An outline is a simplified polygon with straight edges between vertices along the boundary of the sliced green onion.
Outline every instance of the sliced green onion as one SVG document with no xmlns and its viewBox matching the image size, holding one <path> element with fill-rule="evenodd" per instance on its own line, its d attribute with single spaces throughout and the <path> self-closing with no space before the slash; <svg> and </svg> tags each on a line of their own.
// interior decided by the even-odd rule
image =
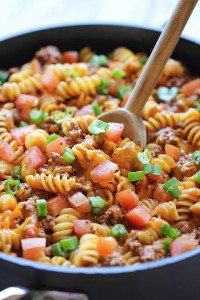
<svg viewBox="0 0 200 300">
<path fill-rule="evenodd" d="M 75 159 L 75 156 L 73 152 L 69 147 L 65 147 L 63 156 L 63 160 L 70 163 L 73 163 Z"/>
<path fill-rule="evenodd" d="M 39 217 L 46 217 L 47 215 L 47 201 L 44 199 L 39 199 L 35 201 L 37 202 L 36 203 L 38 214 Z"/>
<path fill-rule="evenodd" d="M 149 57 L 145 55 L 143 56 L 139 59 L 139 60 L 141 64 L 145 64 L 147 62 L 148 58 Z"/>
<path fill-rule="evenodd" d="M 112 72 L 113 76 L 117 79 L 120 79 L 126 76 L 126 73 L 122 70 L 119 68 L 115 68 Z"/>
<path fill-rule="evenodd" d="M 1 71 L 0 72 L 0 86 L 4 84 L 8 79 L 9 78 L 9 74 L 7 72 Z"/>
<path fill-rule="evenodd" d="M 97 86 L 97 93 L 103 95 L 107 95 L 109 93 L 110 89 L 110 85 L 108 79 L 104 78 L 101 78 L 100 81 L 101 81 L 100 85 Z"/>
<path fill-rule="evenodd" d="M 177 198 L 181 193 L 182 195 L 182 193 L 176 184 L 175 184 L 169 189 L 168 190 L 169 195 L 170 194 L 173 199 Z"/>
<path fill-rule="evenodd" d="M 36 124 L 41 124 L 39 123 L 43 122 L 44 118 L 43 119 L 43 114 L 42 110 L 32 109 L 30 113 L 30 119 L 31 123 Z"/>
<path fill-rule="evenodd" d="M 88 126 L 88 130 L 91 134 L 96 135 L 98 135 L 102 133 L 105 133 L 109 127 L 109 124 L 100 120 L 96 120 L 94 121 Z"/>
<path fill-rule="evenodd" d="M 167 102 L 171 101 L 173 99 L 177 96 L 178 92 L 178 88 L 177 87 L 173 87 L 169 89 L 166 87 L 159 87 L 157 91 L 157 97 L 161 100 Z"/>
<path fill-rule="evenodd" d="M 139 153 L 137 154 L 137 158 L 144 166 L 144 164 L 148 164 L 150 161 L 150 154 L 148 150 L 146 148 L 145 151 L 141 153 Z"/>
<path fill-rule="evenodd" d="M 57 134 L 53 134 L 49 136 L 48 135 L 47 140 L 48 144 L 52 142 L 58 138 L 58 135 Z"/>
<path fill-rule="evenodd" d="M 61 124 L 63 121 L 71 119 L 74 115 L 75 111 L 73 108 L 69 108 L 68 110 L 67 108 L 67 111 L 63 113 L 59 113 L 53 116 L 53 121 L 57 124 Z"/>
<path fill-rule="evenodd" d="M 76 236 L 73 236 L 73 237 L 63 240 L 62 240 L 59 242 L 61 247 L 64 251 L 76 249 L 78 246 L 78 240 Z"/>
<path fill-rule="evenodd" d="M 193 177 L 193 178 L 196 182 L 200 184 L 200 171 L 198 171 Z"/>
<path fill-rule="evenodd" d="M 176 185 L 180 182 L 174 177 L 168 181 L 163 185 L 163 190 L 164 188 L 165 192 L 168 192 L 170 188 L 172 188 L 176 183 Z"/>
<path fill-rule="evenodd" d="M 152 169 L 151 174 L 154 175 L 158 176 L 162 175 L 162 167 L 159 165 L 155 165 L 157 164 L 153 165 L 152 164 Z"/>
<path fill-rule="evenodd" d="M 21 173 L 21 167 L 19 166 L 15 166 L 13 169 L 13 177 L 14 177 L 21 181 L 23 179 Z M 17 174 L 16 172 L 17 170 Z"/>
<path fill-rule="evenodd" d="M 70 70 L 72 71 L 68 71 L 66 74 L 66 78 L 71 77 L 75 78 L 80 76 L 79 72 L 74 71 Z"/>
<path fill-rule="evenodd" d="M 51 246 L 53 256 L 61 256 L 67 258 L 69 255 L 69 251 L 64 251 L 62 250 L 60 244 L 58 243 L 60 242 L 56 243 L 52 245 Z"/>
<path fill-rule="evenodd" d="M 135 172 L 129 172 L 128 174 L 128 178 L 129 182 L 130 182 L 143 179 L 145 174 L 144 171 L 137 171 Z"/>
<path fill-rule="evenodd" d="M 152 170 L 152 164 L 148 163 L 148 164 L 143 165 L 143 170 L 146 175 L 151 174 Z"/>
<path fill-rule="evenodd" d="M 120 237 L 124 237 L 128 234 L 126 229 L 124 225 L 122 224 L 115 224 L 117 225 L 113 226 L 110 232 L 110 235 L 114 237 L 118 236 Z"/>
<path fill-rule="evenodd" d="M 90 197 L 88 198 L 90 202 L 91 210 L 93 213 L 97 215 L 101 213 L 102 210 L 105 206 L 105 202 L 106 204 L 105 200 L 104 200 L 99 196 L 95 197 Z"/>
<path fill-rule="evenodd" d="M 170 248 L 171 242 L 169 241 L 164 241 L 164 247 L 165 253 L 169 254 L 168 253 L 170 252 Z"/>
<path fill-rule="evenodd" d="M 49 118 L 49 113 L 47 112 L 46 111 L 43 115 L 43 122 L 48 116 Z"/>
<path fill-rule="evenodd" d="M 169 226 L 169 225 L 165 223 L 166 224 L 164 224 L 160 227 L 160 231 L 167 237 L 174 239 L 181 235 L 181 233 Z"/>
<path fill-rule="evenodd" d="M 195 165 L 199 165 L 200 163 L 200 151 L 199 150 L 195 151 L 192 155 L 192 158 L 195 163 Z"/>
<path fill-rule="evenodd" d="M 20 185 L 20 181 L 19 180 L 15 180 L 11 178 L 10 177 L 7 181 L 6 179 L 5 186 L 5 190 L 7 194 L 17 195 L 15 194 L 17 194 L 19 185 Z"/>
<path fill-rule="evenodd" d="M 19 126 L 19 127 L 23 127 L 28 125 L 28 123 L 24 121 L 20 121 Z"/>
<path fill-rule="evenodd" d="M 122 102 L 124 98 L 126 96 L 127 92 L 132 91 L 133 88 L 131 86 L 127 86 L 123 85 L 121 86 L 119 86 L 117 90 L 117 96 Z"/>
<path fill-rule="evenodd" d="M 102 111 L 98 104 L 96 102 L 91 105 L 91 106 L 94 111 L 95 116 L 97 116 L 101 114 L 102 112 Z"/>
<path fill-rule="evenodd" d="M 91 65 L 100 66 L 106 65 L 108 61 L 107 57 L 104 55 L 93 55 L 92 59 L 91 57 L 90 63 Z"/>
<path fill-rule="evenodd" d="M 199 112 L 200 112 L 200 99 L 198 99 L 197 104 L 196 110 Z"/>
</svg>

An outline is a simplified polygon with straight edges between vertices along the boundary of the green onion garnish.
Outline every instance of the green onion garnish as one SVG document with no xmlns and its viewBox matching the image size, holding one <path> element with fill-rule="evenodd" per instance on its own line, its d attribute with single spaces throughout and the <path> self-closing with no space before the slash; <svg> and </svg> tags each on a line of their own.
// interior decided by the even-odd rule
<svg viewBox="0 0 200 300">
<path fill-rule="evenodd" d="M 107 57 L 104 55 L 93 55 L 92 59 L 91 57 L 90 63 L 91 65 L 100 66 L 106 65 L 108 61 Z"/>
<path fill-rule="evenodd" d="M 170 252 L 170 248 L 171 242 L 169 241 L 164 241 L 164 249 L 166 254 L 168 254 Z"/>
<path fill-rule="evenodd" d="M 64 251 L 62 250 L 59 242 L 57 243 L 56 243 L 52 245 L 51 246 L 53 256 L 61 256 L 67 258 L 69 255 L 69 251 Z"/>
<path fill-rule="evenodd" d="M 19 127 L 23 127 L 28 125 L 28 123 L 24 121 L 20 121 L 19 126 Z"/>
<path fill-rule="evenodd" d="M 145 55 L 143 56 L 139 59 L 139 60 L 141 64 L 145 64 L 147 62 L 148 58 L 149 57 Z"/>
<path fill-rule="evenodd" d="M 0 72 L 0 86 L 4 84 L 8 79 L 9 78 L 9 74 L 7 72 L 1 71 Z"/>
<path fill-rule="evenodd" d="M 80 76 L 80 74 L 78 72 L 74 71 L 70 70 L 72 71 L 68 71 L 66 74 L 66 78 L 71 77 L 75 78 Z"/>
<path fill-rule="evenodd" d="M 163 185 L 163 190 L 164 188 L 165 192 L 168 192 L 170 188 L 174 187 L 173 186 L 178 184 L 180 182 L 174 177 L 168 181 Z"/>
<path fill-rule="evenodd" d="M 200 184 L 200 171 L 198 171 L 193 177 L 193 178 L 196 182 Z"/>
<path fill-rule="evenodd" d="M 176 184 L 174 184 L 168 191 L 168 192 L 174 200 L 176 198 L 181 194 L 182 194 L 182 193 Z"/>
<path fill-rule="evenodd" d="M 44 119 L 42 110 L 32 109 L 30 113 L 30 119 L 31 123 L 36 124 L 41 124 L 39 123 L 43 122 Z"/>
<path fill-rule="evenodd" d="M 178 89 L 177 87 L 173 87 L 169 89 L 166 87 L 159 87 L 157 91 L 157 97 L 161 100 L 167 102 L 168 102 L 175 98 L 178 93 Z"/>
<path fill-rule="evenodd" d="M 101 78 L 100 81 L 101 81 L 100 85 L 97 86 L 97 93 L 103 95 L 107 95 L 109 93 L 110 89 L 110 85 L 108 79 L 104 78 Z"/>
<path fill-rule="evenodd" d="M 199 112 L 200 112 L 200 99 L 198 99 L 197 104 L 196 110 Z"/>
<path fill-rule="evenodd" d="M 169 225 L 165 223 L 166 224 L 164 224 L 160 227 L 160 231 L 167 237 L 174 239 L 181 235 L 181 233 L 169 226 Z"/>
<path fill-rule="evenodd" d="M 71 119 L 74 115 L 75 111 L 73 108 L 69 108 L 65 113 L 60 113 L 56 114 L 53 116 L 53 120 L 55 123 L 59 125 L 60 124 L 64 121 Z"/>
<path fill-rule="evenodd" d="M 143 166 L 143 170 L 146 175 L 151 174 L 152 170 L 152 164 L 148 163 L 144 165 Z"/>
<path fill-rule="evenodd" d="M 49 118 L 49 113 L 47 112 L 46 111 L 43 115 L 43 122 L 48 116 Z"/>
<path fill-rule="evenodd" d="M 20 185 L 20 181 L 19 180 L 15 180 L 11 178 L 10 177 L 7 181 L 6 179 L 5 186 L 5 190 L 7 194 L 17 195 L 15 194 L 17 194 L 19 185 Z"/>
<path fill-rule="evenodd" d="M 113 76 L 117 79 L 120 79 L 126 76 L 126 73 L 122 70 L 118 68 L 115 68 L 112 72 Z"/>
<path fill-rule="evenodd" d="M 36 200 L 36 204 L 39 218 L 40 217 L 46 217 L 47 215 L 47 203 L 45 199 L 38 199 L 40 200 Z"/>
<path fill-rule="evenodd" d="M 21 167 L 19 166 L 15 166 L 13 169 L 13 177 L 14 177 L 21 181 L 23 180 L 21 173 Z"/>
<path fill-rule="evenodd" d="M 195 151 L 192 155 L 192 158 L 195 163 L 195 165 L 199 165 L 200 163 L 200 151 L 199 150 Z"/>
<path fill-rule="evenodd" d="M 94 111 L 95 116 L 97 116 L 101 114 L 102 112 L 102 111 L 98 104 L 96 102 L 91 105 L 91 106 Z"/>
<path fill-rule="evenodd" d="M 132 91 L 133 88 L 131 86 L 127 86 L 121 85 L 123 86 L 119 86 L 117 90 L 117 96 L 122 102 L 127 93 L 128 92 Z"/>
<path fill-rule="evenodd" d="M 57 134 L 53 134 L 49 136 L 48 135 L 47 140 L 48 144 L 52 142 L 58 138 L 58 135 Z"/>
<path fill-rule="evenodd" d="M 144 171 L 137 171 L 135 172 L 129 172 L 128 174 L 128 178 L 129 182 L 130 182 L 143 179 L 145 174 Z"/>
<path fill-rule="evenodd" d="M 70 163 L 73 163 L 75 159 L 75 156 L 73 152 L 69 147 L 65 147 L 63 156 L 63 160 Z"/>
<path fill-rule="evenodd" d="M 150 161 L 150 154 L 148 150 L 146 148 L 145 151 L 141 153 L 139 153 L 137 154 L 137 158 L 144 166 L 144 164 L 148 164 Z"/>
<path fill-rule="evenodd" d="M 59 243 L 63 251 L 64 249 L 64 251 L 76 249 L 78 246 L 78 240 L 76 236 L 73 236 L 73 237 L 63 240 L 62 239 Z"/>
<path fill-rule="evenodd" d="M 109 127 L 109 124 L 100 120 L 96 120 L 94 121 L 88 126 L 88 130 L 91 134 L 96 135 L 98 135 L 102 133 L 105 133 Z"/>
<path fill-rule="evenodd" d="M 95 197 L 90 197 L 88 198 L 90 202 L 91 210 L 93 213 L 97 215 L 101 213 L 102 210 L 105 206 L 105 202 L 106 204 L 105 200 L 104 200 L 99 196 Z"/>
<path fill-rule="evenodd" d="M 115 224 L 117 225 L 113 226 L 110 232 L 110 235 L 114 237 L 118 236 L 120 237 L 124 237 L 128 234 L 126 229 L 124 225 L 122 224 Z"/>
<path fill-rule="evenodd" d="M 162 167 L 159 165 L 155 165 L 157 164 L 153 165 L 152 164 L 152 169 L 151 174 L 157 176 L 163 175 L 162 174 Z"/>
</svg>

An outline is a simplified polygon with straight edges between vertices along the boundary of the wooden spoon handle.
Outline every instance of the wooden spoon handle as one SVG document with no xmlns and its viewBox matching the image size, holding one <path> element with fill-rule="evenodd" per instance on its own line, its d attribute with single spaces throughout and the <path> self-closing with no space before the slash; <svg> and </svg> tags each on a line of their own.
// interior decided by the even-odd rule
<svg viewBox="0 0 200 300">
<path fill-rule="evenodd" d="M 176 45 L 182 32 L 198 0 L 179 0 L 179 1 L 168 22 L 158 40 L 145 66 L 143 71 L 134 88 L 130 96 L 128 101 L 125 106 L 125 109 L 130 111 L 135 114 L 141 115 L 142 110 L 152 91 L 165 65 Z"/>
</svg>

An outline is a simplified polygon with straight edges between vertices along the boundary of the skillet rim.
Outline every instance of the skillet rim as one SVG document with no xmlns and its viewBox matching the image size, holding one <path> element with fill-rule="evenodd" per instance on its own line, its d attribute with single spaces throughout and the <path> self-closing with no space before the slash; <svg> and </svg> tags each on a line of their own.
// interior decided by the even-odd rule
<svg viewBox="0 0 200 300">
<path fill-rule="evenodd" d="M 127 266 L 103 267 L 77 267 L 73 268 L 49 265 L 29 260 L 19 257 L 14 257 L 8 254 L 0 252 L 0 260 L 20 266 L 25 267 L 29 267 L 35 270 L 40 271 L 48 271 L 56 273 L 81 274 L 88 275 L 92 275 L 96 274 L 101 275 L 107 275 L 127 273 L 134 273 L 138 271 L 142 271 L 165 267 L 167 265 L 169 265 L 184 261 L 194 257 L 200 254 L 200 247 L 193 250 L 189 251 L 177 256 L 165 258 L 159 261 L 147 262 L 142 264 L 138 264 Z M 92 22 L 84 24 L 71 23 L 66 25 L 47 27 L 43 27 L 40 29 L 30 30 L 32 31 L 19 32 L 18 34 L 8 35 L 1 39 L 0 40 L 0 45 L 16 38 L 23 37 L 39 32 L 40 33 L 53 30 L 63 30 L 69 27 L 88 27 L 92 26 L 103 27 L 108 26 L 106 27 L 131 28 L 141 30 L 148 32 L 153 32 L 156 34 L 160 34 L 162 31 L 154 27 L 134 26 L 129 23 L 122 23 L 124 24 L 108 22 L 104 23 L 100 22 Z M 194 38 L 190 38 L 182 34 L 180 40 L 196 45 L 200 47 L 199 41 Z"/>
</svg>

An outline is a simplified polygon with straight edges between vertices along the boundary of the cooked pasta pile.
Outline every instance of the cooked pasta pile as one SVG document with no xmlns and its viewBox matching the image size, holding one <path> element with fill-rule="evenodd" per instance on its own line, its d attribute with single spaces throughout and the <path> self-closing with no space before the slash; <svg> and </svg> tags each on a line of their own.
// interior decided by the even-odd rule
<svg viewBox="0 0 200 300">
<path fill-rule="evenodd" d="M 200 204 L 200 150 L 200 79 L 190 75 L 185 66 L 179 61 L 169 59 L 143 111 L 142 116 L 147 130 L 148 142 L 143 150 L 131 140 L 122 138 L 124 124 L 102 122 L 97 118 L 101 113 L 123 107 L 139 77 L 148 58 L 147 54 L 141 52 L 136 54 L 122 46 L 106 56 L 97 54 L 88 47 L 83 48 L 80 52 L 70 51 L 62 53 L 54 46 L 48 46 L 39 50 L 31 61 L 18 68 L 12 68 L 7 71 L 0 71 L 0 247 L 1 252 L 44 263 L 66 267 L 119 266 L 158 260 L 170 256 L 174 256 L 199 246 Z"/>
</svg>

